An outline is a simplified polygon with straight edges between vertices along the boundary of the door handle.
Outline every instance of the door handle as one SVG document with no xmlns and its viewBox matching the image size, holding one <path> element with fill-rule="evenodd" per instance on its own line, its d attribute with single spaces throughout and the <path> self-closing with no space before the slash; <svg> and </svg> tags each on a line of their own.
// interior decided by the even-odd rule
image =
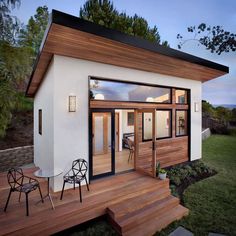
<svg viewBox="0 0 236 236">
<path fill-rule="evenodd" d="M 154 140 L 152 143 L 152 150 L 155 151 L 156 149 L 156 142 Z"/>
</svg>

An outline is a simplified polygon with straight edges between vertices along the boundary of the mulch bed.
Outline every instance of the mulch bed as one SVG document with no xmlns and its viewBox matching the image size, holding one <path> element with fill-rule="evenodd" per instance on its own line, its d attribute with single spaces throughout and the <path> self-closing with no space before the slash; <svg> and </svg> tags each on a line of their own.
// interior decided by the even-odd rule
<svg viewBox="0 0 236 236">
<path fill-rule="evenodd" d="M 213 170 L 212 173 L 202 173 L 202 174 L 195 177 L 188 177 L 183 180 L 181 184 L 177 186 L 175 184 L 174 187 L 175 185 L 175 190 L 178 194 L 182 203 L 183 203 L 183 194 L 186 189 L 191 185 L 197 182 L 207 178 L 213 176 L 217 174 L 217 171 Z"/>
</svg>

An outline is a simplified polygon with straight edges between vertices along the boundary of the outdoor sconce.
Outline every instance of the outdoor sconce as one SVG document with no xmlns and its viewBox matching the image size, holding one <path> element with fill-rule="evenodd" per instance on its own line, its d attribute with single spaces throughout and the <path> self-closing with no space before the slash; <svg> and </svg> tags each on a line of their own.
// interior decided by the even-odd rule
<svg viewBox="0 0 236 236">
<path fill-rule="evenodd" d="M 76 96 L 69 96 L 69 112 L 76 112 Z"/>
<path fill-rule="evenodd" d="M 194 110 L 195 112 L 199 112 L 199 104 L 200 103 L 196 102 L 194 104 Z"/>
</svg>

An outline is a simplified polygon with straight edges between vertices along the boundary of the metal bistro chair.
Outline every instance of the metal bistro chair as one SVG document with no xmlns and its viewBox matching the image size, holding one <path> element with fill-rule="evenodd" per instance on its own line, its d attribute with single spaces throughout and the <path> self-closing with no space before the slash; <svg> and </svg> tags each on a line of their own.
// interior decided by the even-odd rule
<svg viewBox="0 0 236 236">
<path fill-rule="evenodd" d="M 129 153 L 128 162 L 129 164 L 130 159 L 131 161 L 134 154 L 134 146 L 132 141 L 127 138 L 124 138 L 124 143 L 126 148 L 127 147 L 129 149 Z"/>
<path fill-rule="evenodd" d="M 7 175 L 8 182 L 10 186 L 10 190 L 6 204 L 4 210 L 6 213 L 7 208 L 11 195 L 12 192 L 19 192 L 19 203 L 20 201 L 22 191 L 24 194 L 25 192 L 26 200 L 26 214 L 28 217 L 29 213 L 28 198 L 28 194 L 32 191 L 36 190 L 38 187 L 41 198 L 43 204 L 44 201 L 43 200 L 41 191 L 39 183 L 36 179 L 29 177 L 24 175 L 22 169 L 20 168 L 10 168 Z"/>
<path fill-rule="evenodd" d="M 64 181 L 60 199 L 62 200 L 64 191 L 65 183 L 73 184 L 74 186 L 74 191 L 75 189 L 75 184 L 79 184 L 80 200 L 81 203 L 82 201 L 81 187 L 81 183 L 84 179 L 85 181 L 87 186 L 87 190 L 89 191 L 89 187 L 86 175 L 88 169 L 87 162 L 83 159 L 78 159 L 74 161 L 73 160 L 72 167 L 63 177 Z"/>
</svg>

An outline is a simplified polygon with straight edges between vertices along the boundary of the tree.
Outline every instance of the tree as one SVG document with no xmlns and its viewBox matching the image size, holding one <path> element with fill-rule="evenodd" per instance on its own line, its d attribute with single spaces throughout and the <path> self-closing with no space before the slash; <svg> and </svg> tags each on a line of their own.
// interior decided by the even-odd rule
<svg viewBox="0 0 236 236">
<path fill-rule="evenodd" d="M 153 28 L 149 27 L 148 22 L 144 18 L 139 16 L 136 14 L 133 16 L 128 16 L 125 12 L 120 13 L 116 10 L 113 4 L 110 0 L 87 0 L 84 5 L 80 9 L 80 17 L 84 19 L 106 27 L 113 29 L 118 30 L 122 32 L 133 36 L 137 36 L 160 44 L 161 40 L 157 27 L 155 25 Z M 166 46 L 169 46 L 167 41 L 164 41 L 162 44 Z"/>
<path fill-rule="evenodd" d="M 202 111 L 204 115 L 210 117 L 214 117 L 215 113 L 215 108 L 208 102 L 204 100 L 202 100 Z"/>
<path fill-rule="evenodd" d="M 176 38 L 180 40 L 178 47 L 180 50 L 184 44 L 189 41 L 196 41 L 203 46 L 212 53 L 216 53 L 219 55 L 224 52 L 236 51 L 236 34 L 230 32 L 225 30 L 220 26 L 209 26 L 204 23 L 202 23 L 197 26 L 191 26 L 187 28 L 188 32 L 193 34 L 193 38 L 187 39 L 183 39 L 183 37 L 179 33 Z"/>
<path fill-rule="evenodd" d="M 20 27 L 19 19 L 18 21 L 17 17 L 11 15 L 11 9 L 15 8 L 15 7 L 20 5 L 20 0 L 0 0 L 0 40 L 3 41 L 7 41 L 13 44 L 15 43 L 16 35 L 19 31 Z"/>
<path fill-rule="evenodd" d="M 47 6 L 37 7 L 36 13 L 33 17 L 31 16 L 25 29 L 21 29 L 18 42 L 20 46 L 29 47 L 33 49 L 35 56 L 36 56 L 39 50 L 47 25 L 49 17 L 48 7 Z"/>
</svg>

